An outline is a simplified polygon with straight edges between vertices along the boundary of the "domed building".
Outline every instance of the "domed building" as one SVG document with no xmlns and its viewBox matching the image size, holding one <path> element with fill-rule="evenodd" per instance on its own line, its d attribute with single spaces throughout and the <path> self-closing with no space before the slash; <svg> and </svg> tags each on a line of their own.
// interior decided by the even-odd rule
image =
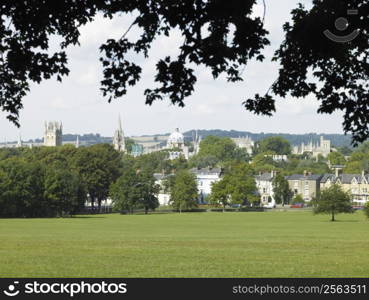
<svg viewBox="0 0 369 300">
<path fill-rule="evenodd" d="M 176 128 L 174 132 L 171 134 L 170 135 L 167 141 L 167 148 L 171 149 L 174 148 L 182 148 L 184 145 L 184 138 L 183 134 L 179 132 L 179 128 Z"/>
<path fill-rule="evenodd" d="M 167 141 L 167 149 L 172 149 L 174 150 L 169 152 L 169 159 L 173 160 L 174 159 L 179 158 L 182 154 L 187 160 L 189 157 L 189 149 L 184 143 L 184 138 L 183 134 L 179 131 L 179 128 L 176 128 L 174 132 L 170 135 Z"/>
</svg>

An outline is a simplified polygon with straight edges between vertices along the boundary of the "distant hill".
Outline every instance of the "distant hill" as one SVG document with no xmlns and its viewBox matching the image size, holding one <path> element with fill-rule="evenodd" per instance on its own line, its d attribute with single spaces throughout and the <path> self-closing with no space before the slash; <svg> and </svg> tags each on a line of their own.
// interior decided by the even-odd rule
<svg viewBox="0 0 369 300">
<path fill-rule="evenodd" d="M 229 131 L 225 130 L 215 129 L 213 130 L 198 130 L 198 134 L 204 137 L 211 135 L 217 136 L 221 136 L 233 138 L 243 137 L 248 136 L 255 141 L 259 141 L 268 137 L 280 136 L 286 139 L 293 145 L 299 145 L 302 143 L 317 142 L 320 140 L 320 136 L 322 136 L 326 139 L 330 140 L 333 146 L 340 147 L 346 146 L 351 147 L 351 135 L 335 134 L 319 134 L 315 133 L 301 134 L 272 133 L 253 133 L 245 131 L 241 131 L 231 130 Z M 184 133 L 185 137 L 189 138 L 196 135 L 196 130 L 192 130 Z"/>
</svg>

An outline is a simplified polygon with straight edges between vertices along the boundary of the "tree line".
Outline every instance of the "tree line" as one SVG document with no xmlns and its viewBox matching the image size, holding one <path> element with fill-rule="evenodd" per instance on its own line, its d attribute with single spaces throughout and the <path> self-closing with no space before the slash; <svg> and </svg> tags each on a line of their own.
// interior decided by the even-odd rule
<svg viewBox="0 0 369 300">
<path fill-rule="evenodd" d="M 0 217 L 48 217 L 72 215 L 80 211 L 88 200 L 99 209 L 103 200 L 107 198 L 109 192 L 110 184 L 117 179 L 121 171 L 121 156 L 109 144 L 101 144 L 88 147 L 77 148 L 69 145 L 53 148 L 43 147 L 11 149 L 1 149 L 0 154 Z"/>
<path fill-rule="evenodd" d="M 179 209 L 190 209 L 196 206 L 197 194 L 196 178 L 187 170 L 186 159 L 180 158 L 172 161 L 168 160 L 168 151 L 162 151 L 143 155 L 135 158 L 129 155 L 118 152 L 109 144 L 97 144 L 87 147 L 77 148 L 71 145 L 66 145 L 58 147 L 10 148 L 0 149 L 0 217 L 59 217 L 70 216 L 80 212 L 85 208 L 85 204 L 89 201 L 91 212 L 101 212 L 102 202 L 109 198 L 113 201 L 113 210 L 122 213 L 131 212 L 135 209 L 142 209 L 146 212 L 153 210 L 159 206 L 157 195 L 160 189 L 153 174 L 159 171 L 165 174 L 174 174 L 174 183 L 170 189 L 172 194 L 173 206 Z M 180 190 L 182 185 L 193 190 L 189 192 Z"/>
<path fill-rule="evenodd" d="M 219 167 L 222 171 L 222 178 L 212 186 L 212 192 L 206 202 L 220 207 L 249 205 L 256 206 L 261 202 L 256 185 L 255 176 L 263 172 L 277 171 L 277 175 L 273 181 L 274 194 L 277 204 L 302 203 L 301 197 L 292 198 L 292 193 L 284 176 L 294 173 L 300 173 L 305 170 L 315 173 L 330 173 L 327 163 L 329 159 L 334 164 L 347 164 L 347 168 L 353 168 L 364 165 L 369 152 L 368 144 L 364 144 L 356 150 L 349 159 L 339 151 L 330 154 L 327 160 L 322 157 L 312 159 L 305 155 L 292 155 L 290 144 L 285 139 L 278 137 L 271 137 L 259 142 L 251 155 L 244 149 L 240 149 L 230 138 L 209 136 L 201 142 L 199 153 L 187 160 L 182 157 L 172 160 L 168 160 L 168 150 L 151 153 L 135 157 L 115 151 L 110 144 L 101 144 L 77 148 L 71 145 L 56 147 L 43 147 L 6 149 L 0 149 L 0 217 L 42 217 L 65 216 L 76 214 L 83 209 L 87 200 L 91 204 L 92 212 L 100 212 L 103 201 L 109 198 L 112 200 L 114 210 L 123 213 L 129 213 L 136 209 L 142 209 L 147 213 L 159 206 L 158 197 L 159 192 L 164 192 L 170 195 L 172 208 L 181 211 L 196 208 L 198 201 L 202 196 L 197 187 L 196 177 L 191 169 Z M 288 154 L 288 161 L 273 161 L 270 154 Z M 164 185 L 159 186 L 155 173 L 164 175 Z"/>
</svg>

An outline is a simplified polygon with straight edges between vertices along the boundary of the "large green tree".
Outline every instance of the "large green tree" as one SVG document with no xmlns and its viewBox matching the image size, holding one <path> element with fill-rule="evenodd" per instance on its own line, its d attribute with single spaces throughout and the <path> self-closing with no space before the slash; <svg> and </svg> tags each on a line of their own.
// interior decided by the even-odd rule
<svg viewBox="0 0 369 300">
<path fill-rule="evenodd" d="M 21 157 L 12 157 L 0 163 L 0 215 L 10 217 L 40 217 L 52 215 L 52 211 L 49 207 L 43 196 L 44 186 L 44 166 L 38 162 L 28 162 Z"/>
<path fill-rule="evenodd" d="M 344 171 L 345 173 L 354 174 L 360 174 L 362 171 L 369 172 L 369 151 L 366 151 L 362 148 L 352 153 L 352 154 L 345 165 Z"/>
<path fill-rule="evenodd" d="M 224 137 L 208 136 L 202 140 L 200 144 L 200 150 L 198 156 L 209 159 L 209 157 L 216 158 L 216 162 L 225 161 L 234 159 L 236 152 L 235 154 L 236 145 L 230 138 Z M 214 166 L 214 159 L 212 163 Z"/>
<path fill-rule="evenodd" d="M 342 190 L 341 186 L 334 184 L 328 188 L 321 191 L 319 195 L 313 201 L 314 213 L 319 214 L 331 214 L 331 221 L 335 221 L 335 215 L 339 213 L 350 213 L 354 212 L 351 201 L 351 196 L 349 193 Z"/>
<path fill-rule="evenodd" d="M 144 208 L 145 212 L 146 215 L 150 209 L 154 210 L 159 206 L 159 202 L 157 196 L 160 190 L 160 185 L 156 184 L 156 180 L 154 176 L 150 173 L 142 173 L 140 172 L 137 177 L 137 182 L 135 185 L 140 188 L 139 189 L 139 193 L 141 194 L 138 204 Z"/>
<path fill-rule="evenodd" d="M 214 184 L 213 183 L 212 192 L 210 196 L 212 203 L 218 203 L 223 205 L 223 207 L 229 204 L 241 205 L 254 204 L 258 203 L 260 200 L 257 194 L 257 189 L 252 168 L 246 163 L 232 163 L 227 166 L 224 177 L 218 182 Z"/>
<path fill-rule="evenodd" d="M 260 153 L 269 152 L 280 155 L 287 155 L 291 153 L 291 146 L 289 142 L 285 139 L 281 137 L 268 137 L 268 138 L 261 140 L 259 143 L 257 151 Z"/>
<path fill-rule="evenodd" d="M 194 174 L 186 170 L 182 170 L 176 173 L 174 181 L 170 189 L 170 197 L 171 205 L 177 210 L 181 213 L 183 209 L 184 210 L 189 210 L 197 206 L 198 190 L 197 185 L 196 178 Z"/>
<path fill-rule="evenodd" d="M 253 170 L 247 163 L 237 163 L 232 165 L 231 165 L 227 173 L 225 174 L 224 179 L 228 182 L 228 186 L 230 193 L 230 199 L 232 204 L 247 205 L 253 204 L 257 204 L 260 200 L 257 194 L 257 189 L 255 180 Z"/>
<path fill-rule="evenodd" d="M 109 194 L 113 202 L 113 208 L 121 213 L 128 212 L 133 212 L 133 210 L 136 206 L 142 195 L 139 187 L 140 183 L 137 179 L 137 171 L 133 168 L 126 168 L 123 173 L 110 187 Z"/>
<path fill-rule="evenodd" d="M 343 154 L 339 152 L 333 152 L 329 153 L 327 158 L 329 162 L 333 165 L 344 165 L 346 164 L 346 160 Z"/>
<path fill-rule="evenodd" d="M 228 181 L 223 179 L 221 180 L 213 183 L 211 187 L 211 193 L 209 197 L 210 203 L 213 204 L 218 205 L 222 205 L 223 209 L 223 213 L 224 211 L 226 206 L 230 204 L 230 199 L 229 182 L 226 182 Z"/>
<path fill-rule="evenodd" d="M 293 194 L 289 187 L 289 183 L 288 182 L 281 174 L 277 174 L 273 180 L 272 183 L 273 190 L 275 199 L 277 204 L 282 204 L 284 207 L 284 205 L 289 203 Z"/>
<path fill-rule="evenodd" d="M 68 215 L 72 215 L 80 211 L 83 207 L 87 198 L 87 193 L 79 175 L 75 172 L 65 168 L 64 166 L 58 163 L 53 164 L 48 166 L 45 176 L 44 189 L 44 196 L 49 205 L 56 214 L 58 216 L 62 217 Z"/>
<path fill-rule="evenodd" d="M 122 158 L 121 153 L 115 151 L 111 145 L 105 144 L 99 144 L 88 147 L 80 148 L 74 157 L 73 162 L 73 167 L 80 175 L 85 185 L 93 208 L 96 202 L 98 205 L 98 211 L 101 211 L 101 202 L 108 197 L 110 185 L 118 178 L 122 170 Z"/>
</svg>

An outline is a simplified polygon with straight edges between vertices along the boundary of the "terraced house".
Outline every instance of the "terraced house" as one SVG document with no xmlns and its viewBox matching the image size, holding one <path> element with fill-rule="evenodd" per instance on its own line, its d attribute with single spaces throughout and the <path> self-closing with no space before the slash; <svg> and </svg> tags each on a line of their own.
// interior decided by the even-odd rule
<svg viewBox="0 0 369 300">
<path fill-rule="evenodd" d="M 294 174 L 290 176 L 287 176 L 286 179 L 293 194 L 295 197 L 298 193 L 299 194 L 303 197 L 304 201 L 310 202 L 308 201 L 310 201 L 317 195 L 320 190 L 320 182 L 323 175 L 317 175 L 306 172 L 303 173 L 305 174 Z"/>
<path fill-rule="evenodd" d="M 359 205 L 364 205 L 369 199 L 369 176 L 362 172 L 362 174 L 339 174 L 341 175 L 335 174 L 324 174 L 320 182 L 320 189 L 322 190 L 329 187 L 333 184 L 337 184 L 341 186 L 345 191 L 350 192 L 352 196 L 353 202 Z"/>
</svg>

